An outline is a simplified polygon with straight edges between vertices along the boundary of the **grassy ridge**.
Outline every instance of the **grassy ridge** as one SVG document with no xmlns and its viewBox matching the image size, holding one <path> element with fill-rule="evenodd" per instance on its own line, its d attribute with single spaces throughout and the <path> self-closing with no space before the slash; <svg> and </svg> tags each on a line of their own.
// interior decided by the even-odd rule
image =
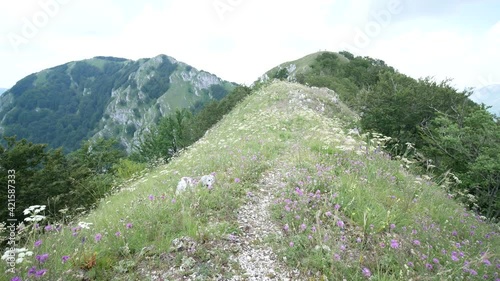
<svg viewBox="0 0 500 281">
<path fill-rule="evenodd" d="M 25 246 L 34 255 L 25 257 L 23 262 L 16 265 L 17 272 L 0 277 L 3 281 L 18 276 L 25 280 L 40 274 L 39 280 L 80 280 L 84 277 L 96 280 L 146 280 L 155 272 L 172 281 L 195 272 L 200 278 L 213 279 L 217 276 L 228 278 L 240 269 L 230 257 L 232 253 L 226 237 L 241 234 L 236 218 L 236 210 L 245 200 L 247 193 L 256 191 L 263 174 L 275 173 L 283 183 L 277 187 L 272 211 L 275 221 L 283 230 L 284 238 L 268 240 L 279 255 L 286 258 L 289 265 L 319 278 L 356 280 L 370 276 L 374 280 L 441 280 L 446 277 L 453 280 L 495 277 L 499 270 L 500 258 L 494 250 L 500 248 L 498 228 L 467 212 L 424 177 L 415 177 L 377 148 L 377 139 L 368 145 L 353 134 L 347 133 L 349 125 L 356 122 L 356 115 L 334 98 L 332 91 L 279 82 L 264 87 L 249 96 L 201 139 L 168 164 L 152 171 L 103 200 L 97 209 L 80 219 L 89 225 L 72 222 L 59 226 L 57 222 L 49 222 L 50 227 L 43 230 L 28 227 L 23 231 L 30 237 Z M 199 176 L 214 172 L 218 181 L 213 190 L 201 189 L 175 197 L 175 187 L 181 176 Z M 189 251 L 171 251 L 172 240 L 188 236 L 198 245 Z M 1 263 L 0 270 L 6 271 L 5 263 Z"/>
</svg>

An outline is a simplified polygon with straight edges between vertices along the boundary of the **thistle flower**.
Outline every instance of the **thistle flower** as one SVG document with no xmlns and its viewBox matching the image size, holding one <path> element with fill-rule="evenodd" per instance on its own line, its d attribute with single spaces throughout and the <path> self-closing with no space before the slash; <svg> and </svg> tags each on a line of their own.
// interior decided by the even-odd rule
<svg viewBox="0 0 500 281">
<path fill-rule="evenodd" d="M 42 240 L 36 240 L 38 241 L 34 242 L 34 247 L 38 247 L 42 244 Z"/>
<path fill-rule="evenodd" d="M 61 261 L 62 259 L 62 263 L 66 263 L 69 259 L 70 257 L 66 255 L 67 256 L 62 256 Z"/>
</svg>

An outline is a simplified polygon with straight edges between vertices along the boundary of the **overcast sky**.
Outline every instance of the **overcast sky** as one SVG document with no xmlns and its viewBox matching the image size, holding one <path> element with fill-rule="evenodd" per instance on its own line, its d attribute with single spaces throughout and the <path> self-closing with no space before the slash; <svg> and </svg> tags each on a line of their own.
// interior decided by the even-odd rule
<svg viewBox="0 0 500 281">
<path fill-rule="evenodd" d="M 67 62 L 99 56 L 112 56 L 136 59 L 165 54 L 198 68 L 211 72 L 226 80 L 241 83 L 250 84 L 266 71 L 280 63 L 298 58 L 320 50 L 338 51 L 346 49 L 355 54 L 381 59 L 401 72 L 416 78 L 433 75 L 437 80 L 452 78 L 457 89 L 500 84 L 500 0 L 350 0 L 310 0 L 306 1 L 278 0 L 150 0 L 134 1 L 112 0 L 12 0 L 0 2 L 0 87 L 11 87 L 19 80 L 29 74 Z"/>
</svg>

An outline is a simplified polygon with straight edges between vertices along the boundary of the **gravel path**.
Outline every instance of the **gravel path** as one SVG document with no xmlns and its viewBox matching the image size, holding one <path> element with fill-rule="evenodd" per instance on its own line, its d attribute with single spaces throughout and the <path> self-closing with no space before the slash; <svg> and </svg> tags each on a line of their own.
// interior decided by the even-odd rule
<svg viewBox="0 0 500 281">
<path fill-rule="evenodd" d="M 274 174 L 268 173 L 261 182 L 259 191 L 255 194 L 249 195 L 250 199 L 248 203 L 241 207 L 238 212 L 238 222 L 243 233 L 238 239 L 241 246 L 241 250 L 237 256 L 231 258 L 238 262 L 240 266 L 246 273 L 241 276 L 236 276 L 231 279 L 235 281 L 240 280 L 298 280 L 299 272 L 296 270 L 290 270 L 281 262 L 273 252 L 271 248 L 262 243 L 265 238 L 269 235 L 281 235 L 280 229 L 272 223 L 269 211 L 269 207 L 273 199 L 272 192 L 280 184 L 279 179 L 275 178 Z"/>
</svg>

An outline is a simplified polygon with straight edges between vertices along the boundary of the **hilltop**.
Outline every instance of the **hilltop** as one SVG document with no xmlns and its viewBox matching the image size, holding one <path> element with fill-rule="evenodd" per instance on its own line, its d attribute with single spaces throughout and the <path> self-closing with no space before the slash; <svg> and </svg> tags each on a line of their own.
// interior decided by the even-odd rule
<svg viewBox="0 0 500 281">
<path fill-rule="evenodd" d="M 198 109 L 211 100 L 220 100 L 237 86 L 210 73 L 195 68 L 166 55 L 159 55 L 152 58 L 140 59 L 136 61 L 120 58 L 99 56 L 91 59 L 71 62 L 34 73 L 20 80 L 10 89 L 0 96 L 0 134 L 24 138 L 36 143 L 46 143 L 51 149 L 63 146 L 66 152 L 75 151 L 83 141 L 101 137 L 118 139 L 127 152 L 131 152 L 133 147 L 139 143 L 142 136 L 163 117 L 168 115 L 178 109 L 189 108 Z"/>
<path fill-rule="evenodd" d="M 499 255 L 494 249 L 500 248 L 499 230 L 497 225 L 485 222 L 485 218 L 468 211 L 440 186 L 431 181 L 432 175 L 417 175 L 412 172 L 410 160 L 405 158 L 394 159 L 382 149 L 389 139 L 380 135 L 361 135 L 355 126 L 361 117 L 340 101 L 337 93 L 326 88 L 309 87 L 295 83 L 275 81 L 263 84 L 227 114 L 199 140 L 169 162 L 117 187 L 114 194 L 101 200 L 96 209 L 64 225 L 49 221 L 43 234 L 29 223 L 24 231 L 31 234 L 25 248 L 33 253 L 16 266 L 16 274 L 6 274 L 1 280 L 38 274 L 45 280 L 280 280 L 287 277 L 297 280 L 369 280 L 441 280 L 445 275 L 451 279 L 498 278 Z M 175 196 L 175 188 L 181 176 L 204 176 L 211 173 L 218 179 L 213 189 L 201 188 Z"/>
</svg>

